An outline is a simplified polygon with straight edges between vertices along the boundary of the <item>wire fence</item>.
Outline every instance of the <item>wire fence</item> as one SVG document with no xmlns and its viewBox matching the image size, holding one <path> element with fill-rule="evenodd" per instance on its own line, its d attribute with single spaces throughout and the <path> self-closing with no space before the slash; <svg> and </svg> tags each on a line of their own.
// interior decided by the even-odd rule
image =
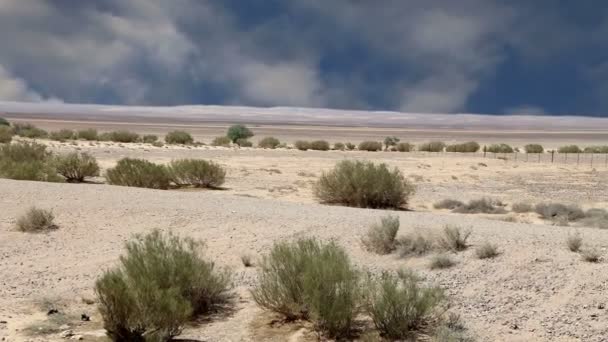
<svg viewBox="0 0 608 342">
<path fill-rule="evenodd" d="M 511 153 L 499 153 L 481 152 L 480 156 L 484 158 L 502 159 L 506 161 L 530 163 L 544 163 L 568 165 L 585 166 L 593 168 L 597 168 L 601 167 L 608 168 L 608 154 L 590 153 L 560 153 L 552 151 L 553 152 L 539 153 L 521 153 L 517 152 Z"/>
</svg>

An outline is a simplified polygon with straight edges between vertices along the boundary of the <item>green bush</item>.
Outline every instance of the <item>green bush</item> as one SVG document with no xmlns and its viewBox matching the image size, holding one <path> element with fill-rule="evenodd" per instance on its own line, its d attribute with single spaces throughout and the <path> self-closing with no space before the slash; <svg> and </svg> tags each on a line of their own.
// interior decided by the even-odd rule
<svg viewBox="0 0 608 342">
<path fill-rule="evenodd" d="M 409 272 L 401 271 L 394 275 L 386 272 L 378 279 L 369 278 L 368 282 L 365 308 L 376 328 L 384 338 L 391 340 L 417 340 L 414 335 L 435 321 L 438 314 L 438 308 L 445 299 L 443 291 L 437 287 L 426 287 L 422 286 L 419 278 Z"/>
<path fill-rule="evenodd" d="M 446 250 L 456 252 L 466 250 L 468 247 L 467 241 L 471 234 L 471 231 L 462 231 L 460 227 L 454 226 L 448 226 L 450 225 L 444 227 L 443 234 L 438 240 L 439 246 Z"/>
<path fill-rule="evenodd" d="M 4 118 L 0 117 L 0 126 L 10 126 L 10 125 L 9 121 Z"/>
<path fill-rule="evenodd" d="M 373 152 L 382 150 L 382 143 L 375 141 L 363 141 L 358 145 L 358 149 L 362 151 L 369 151 Z"/>
<path fill-rule="evenodd" d="M 443 152 L 444 149 L 446 145 L 444 142 L 438 141 L 430 141 L 432 142 L 424 143 L 419 145 L 418 148 L 419 151 L 430 152 Z"/>
<path fill-rule="evenodd" d="M 105 141 L 109 141 L 123 143 L 132 143 L 139 142 L 141 138 L 137 133 L 132 132 L 125 130 L 118 130 L 120 131 L 107 132 L 100 135 L 98 139 Z"/>
<path fill-rule="evenodd" d="M 13 135 L 12 131 L 9 127 L 5 126 L 0 126 L 0 144 L 5 143 L 10 143 L 12 140 Z"/>
<path fill-rule="evenodd" d="M 398 209 L 407 204 L 408 199 L 414 192 L 414 187 L 403 176 L 400 171 L 396 168 L 391 171 L 385 163 L 377 165 L 371 162 L 351 161 L 346 160 L 337 163 L 333 170 L 323 173 L 313 188 L 316 197 L 325 203 L 367 208 L 391 208 Z"/>
<path fill-rule="evenodd" d="M 336 142 L 335 144 L 334 142 L 333 150 L 335 150 L 344 151 L 346 148 L 345 144 L 340 142 Z"/>
<path fill-rule="evenodd" d="M 394 136 L 386 136 L 384 140 L 385 150 L 388 150 L 389 148 L 390 147 L 395 146 L 399 143 L 400 139 Z"/>
<path fill-rule="evenodd" d="M 396 247 L 396 237 L 400 225 L 399 218 L 395 216 L 386 216 L 381 219 L 381 223 L 371 226 L 366 235 L 362 240 L 363 245 L 365 246 L 367 250 L 378 254 L 390 254 Z"/>
<path fill-rule="evenodd" d="M 589 146 L 584 148 L 583 152 L 586 153 L 606 154 L 608 153 L 608 146 Z"/>
<path fill-rule="evenodd" d="M 254 135 L 252 131 L 244 125 L 238 124 L 237 124 L 230 127 L 229 128 L 226 135 L 233 143 L 235 143 L 240 139 L 247 139 L 253 137 Z"/>
<path fill-rule="evenodd" d="M 46 150 L 46 146 L 40 144 L 27 142 L 20 142 L 18 143 L 0 145 L 0 178 L 6 178 L 18 180 L 46 181 L 53 182 L 59 182 L 61 180 L 52 164 L 52 154 Z"/>
<path fill-rule="evenodd" d="M 158 189 L 167 189 L 170 184 L 170 177 L 167 168 L 163 165 L 158 165 L 143 159 L 124 158 L 118 161 L 115 167 L 107 170 L 105 177 L 109 184 L 133 187 L 138 187 Z"/>
<path fill-rule="evenodd" d="M 295 142 L 294 145 L 298 150 L 307 151 L 305 150 L 311 149 L 311 145 L 310 142 L 306 141 L 299 140 Z"/>
<path fill-rule="evenodd" d="M 26 232 L 42 232 L 52 230 L 59 228 L 54 223 L 54 216 L 52 212 L 47 210 L 41 209 L 35 207 L 31 207 L 23 216 L 19 217 L 16 223 L 16 226 L 19 231 Z"/>
<path fill-rule="evenodd" d="M 87 153 L 82 153 L 75 152 L 55 157 L 54 165 L 58 173 L 62 176 L 69 182 L 83 182 L 86 177 L 94 177 L 99 175 L 99 165 L 94 157 Z"/>
<path fill-rule="evenodd" d="M 578 206 L 573 204 L 551 203 L 540 203 L 535 206 L 535 212 L 545 219 L 558 219 L 562 218 L 568 221 L 575 221 L 584 218 L 585 214 L 583 210 Z"/>
<path fill-rule="evenodd" d="M 345 143 L 345 146 L 347 150 L 353 150 L 357 147 L 353 144 L 354 143 L 349 142 Z"/>
<path fill-rule="evenodd" d="M 470 142 L 450 145 L 446 147 L 446 152 L 472 153 L 477 152 L 478 152 L 480 148 L 480 145 L 476 142 L 472 141 Z"/>
<path fill-rule="evenodd" d="M 313 141 L 310 143 L 310 147 L 313 151 L 314 150 L 326 151 L 330 149 L 330 145 L 327 141 L 323 140 L 315 140 L 317 141 Z"/>
<path fill-rule="evenodd" d="M 142 138 L 143 143 L 153 144 L 154 143 L 158 141 L 158 136 L 156 135 L 150 134 L 146 134 L 148 135 L 144 135 Z"/>
<path fill-rule="evenodd" d="M 275 149 L 276 148 L 280 145 L 280 141 L 276 138 L 272 137 L 266 137 L 264 138 L 258 142 L 258 147 L 263 148 Z"/>
<path fill-rule="evenodd" d="M 180 186 L 190 185 L 190 186 L 210 188 L 216 188 L 220 186 L 224 183 L 226 172 L 220 165 L 209 161 L 197 159 L 179 159 L 171 162 L 168 169 L 171 179 L 174 183 Z"/>
<path fill-rule="evenodd" d="M 415 145 L 405 142 L 401 142 L 396 145 L 396 147 L 397 151 L 402 152 L 410 152 L 414 151 Z"/>
<path fill-rule="evenodd" d="M 509 145 L 502 143 L 500 144 L 493 144 L 487 147 L 485 151 L 492 153 L 512 153 L 514 152 L 513 148 Z"/>
<path fill-rule="evenodd" d="M 160 141 L 155 141 L 151 143 L 152 145 L 152 146 L 156 147 L 160 147 L 159 148 L 164 146 L 164 143 Z"/>
<path fill-rule="evenodd" d="M 67 140 L 71 140 L 75 138 L 75 133 L 73 130 L 67 129 L 62 129 L 59 131 L 54 131 L 49 134 L 49 139 L 54 140 L 62 142 Z"/>
<path fill-rule="evenodd" d="M 314 239 L 300 239 L 294 242 L 279 242 L 274 245 L 269 254 L 263 257 L 258 267 L 258 282 L 252 290 L 252 296 L 254 300 L 260 307 L 280 314 L 289 319 L 307 319 L 312 321 L 317 329 L 322 331 L 331 337 L 346 337 L 351 330 L 354 318 L 358 312 L 358 301 L 360 294 L 359 274 L 354 268 L 346 252 L 334 243 L 322 243 Z"/>
<path fill-rule="evenodd" d="M 222 136 L 222 137 L 215 137 L 211 144 L 212 146 L 216 146 L 229 147 L 231 143 L 231 140 L 227 137 Z"/>
<path fill-rule="evenodd" d="M 238 139 L 236 142 L 236 144 L 240 147 L 252 147 L 253 145 L 254 144 L 250 141 L 246 139 Z"/>
<path fill-rule="evenodd" d="M 526 153 L 543 153 L 544 151 L 544 149 L 542 145 L 538 144 L 528 144 L 524 146 L 524 149 Z"/>
<path fill-rule="evenodd" d="M 558 153 L 580 153 L 583 151 L 576 145 L 569 145 L 560 147 L 559 146 Z"/>
<path fill-rule="evenodd" d="M 181 144 L 183 145 L 192 144 L 194 141 L 193 137 L 187 132 L 179 130 L 175 130 L 177 131 L 172 131 L 166 134 L 165 138 L 165 142 L 168 144 Z"/>
<path fill-rule="evenodd" d="M 92 128 L 88 128 L 90 129 L 85 129 L 77 131 L 77 138 L 82 140 L 91 141 L 95 141 L 99 139 L 97 130 Z"/>
<path fill-rule="evenodd" d="M 14 123 L 12 126 L 13 134 L 19 136 L 29 138 L 44 138 L 48 136 L 48 134 L 46 131 L 28 123 Z"/>
<path fill-rule="evenodd" d="M 218 270 L 213 263 L 205 260 L 200 253 L 201 243 L 190 239 L 183 239 L 170 234 L 164 235 L 157 230 L 145 236 L 140 236 L 126 244 L 127 254 L 121 257 L 119 266 L 106 272 L 96 281 L 95 290 L 99 300 L 99 308 L 108 337 L 114 341 L 167 341 L 180 333 L 184 324 L 196 315 L 208 313 L 214 306 L 221 305 L 230 300 L 230 273 Z"/>
</svg>

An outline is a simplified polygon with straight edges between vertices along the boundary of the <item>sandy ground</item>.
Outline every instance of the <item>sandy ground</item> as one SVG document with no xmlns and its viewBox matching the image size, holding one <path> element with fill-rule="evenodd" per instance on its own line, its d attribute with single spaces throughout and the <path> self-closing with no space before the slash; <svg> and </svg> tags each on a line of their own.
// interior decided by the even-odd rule
<svg viewBox="0 0 608 342">
<path fill-rule="evenodd" d="M 500 199 L 510 204 L 522 201 L 537 202 L 550 200 L 580 204 L 584 207 L 608 208 L 608 170 L 598 167 L 505 161 L 468 155 L 403 153 L 275 150 L 186 147 L 158 148 L 143 144 L 71 143 L 46 142 L 55 152 L 86 151 L 96 156 L 104 169 L 110 167 L 123 156 L 139 157 L 162 163 L 184 157 L 211 159 L 227 167 L 226 191 L 162 191 L 111 186 L 103 184 L 59 184 L 0 180 L 0 336 L 9 341 L 44 341 L 63 340 L 57 332 L 40 336 L 41 328 L 57 323 L 45 314 L 51 306 L 66 314 L 61 321 L 87 340 L 103 340 L 100 319 L 93 304 L 85 304 L 95 297 L 91 288 L 102 270 L 114 265 L 123 248 L 123 242 L 133 235 L 157 228 L 205 240 L 208 246 L 206 254 L 220 265 L 232 268 L 235 273 L 236 297 L 234 311 L 187 328 L 182 337 L 200 341 L 305 341 L 313 339 L 297 326 L 270 327 L 271 317 L 257 309 L 247 291 L 255 280 L 255 268 L 243 268 L 239 257 L 244 254 L 258 256 L 266 252 L 274 241 L 308 235 L 335 240 L 347 249 L 359 268 L 380 271 L 408 267 L 420 273 L 427 282 L 444 287 L 450 296 L 454 311 L 461 314 L 471 333 L 480 341 L 606 341 L 608 325 L 606 260 L 608 241 L 608 231 L 591 228 L 559 227 L 545 224 L 533 214 L 518 214 L 512 222 L 504 222 L 505 215 L 460 215 L 432 209 L 432 203 L 445 198 L 464 200 L 488 197 Z M 412 211 L 391 212 L 401 219 L 401 234 L 416 231 L 438 232 L 446 223 L 471 229 L 471 249 L 453 256 L 459 262 L 452 269 L 437 271 L 428 270 L 429 256 L 403 259 L 395 255 L 379 256 L 366 252 L 359 241 L 369 227 L 388 211 L 349 208 L 317 204 L 310 186 L 321 173 L 343 158 L 384 162 L 401 170 L 418 188 L 410 204 Z M 47 234 L 24 234 L 14 230 L 15 219 L 31 205 L 53 210 L 60 229 Z M 598 248 L 604 257 L 600 264 L 587 263 L 565 247 L 566 237 L 579 230 L 589 247 Z M 502 254 L 494 260 L 477 260 L 473 247 L 486 241 L 498 244 Z M 82 313 L 93 316 L 90 322 L 79 322 Z"/>
</svg>

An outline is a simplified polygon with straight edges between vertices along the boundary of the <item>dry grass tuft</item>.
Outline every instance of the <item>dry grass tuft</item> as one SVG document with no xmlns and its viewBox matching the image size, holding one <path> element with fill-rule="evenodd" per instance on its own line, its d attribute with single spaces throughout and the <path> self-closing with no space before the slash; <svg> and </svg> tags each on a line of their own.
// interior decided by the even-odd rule
<svg viewBox="0 0 608 342">
<path fill-rule="evenodd" d="M 48 210 L 40 209 L 35 207 L 31 207 L 23 216 L 19 217 L 16 223 L 16 227 L 19 231 L 26 232 L 43 232 L 56 229 L 59 227 L 54 223 L 54 216 L 52 212 Z"/>
</svg>

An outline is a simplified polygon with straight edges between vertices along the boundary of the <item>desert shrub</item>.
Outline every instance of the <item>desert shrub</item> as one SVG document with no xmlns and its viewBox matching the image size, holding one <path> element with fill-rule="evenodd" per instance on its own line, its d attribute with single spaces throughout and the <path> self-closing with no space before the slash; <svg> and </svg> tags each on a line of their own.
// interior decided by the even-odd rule
<svg viewBox="0 0 608 342">
<path fill-rule="evenodd" d="M 248 128 L 246 126 L 239 124 L 237 124 L 230 127 L 229 128 L 226 135 L 233 143 L 235 143 L 240 139 L 246 139 L 250 138 L 254 136 L 253 132 Z"/>
<path fill-rule="evenodd" d="M 10 125 L 9 121 L 4 118 L 0 117 L 0 126 L 10 126 Z"/>
<path fill-rule="evenodd" d="M 382 218 L 380 224 L 375 224 L 371 226 L 366 235 L 362 240 L 363 243 L 367 250 L 379 254 L 388 254 L 394 250 L 396 246 L 396 236 L 400 225 L 399 218 L 395 216 L 387 216 Z"/>
<path fill-rule="evenodd" d="M 375 164 L 371 162 L 351 161 L 346 160 L 337 163 L 333 170 L 323 173 L 315 185 L 314 190 L 316 197 L 325 203 L 367 208 L 392 208 L 397 209 L 406 205 L 409 198 L 414 193 L 414 186 L 404 178 L 400 171 L 396 168 L 391 171 L 386 164 Z"/>
<path fill-rule="evenodd" d="M 125 158 L 118 161 L 115 167 L 107 170 L 105 177 L 108 183 L 114 185 L 160 189 L 167 189 L 170 184 L 170 176 L 167 168 L 163 165 L 158 165 L 143 159 Z"/>
<path fill-rule="evenodd" d="M 243 265 L 243 266 L 247 267 L 251 267 L 253 266 L 253 262 L 251 256 L 247 255 L 241 255 L 241 261 Z"/>
<path fill-rule="evenodd" d="M 344 151 L 346 148 L 345 144 L 340 142 L 336 142 L 335 144 L 334 142 L 333 150 L 335 150 Z"/>
<path fill-rule="evenodd" d="M 587 146 L 589 147 L 585 147 L 583 151 L 585 153 L 591 153 L 604 154 L 608 153 L 608 146 Z"/>
<path fill-rule="evenodd" d="M 520 203 L 514 203 L 512 206 L 512 211 L 518 213 L 525 213 L 534 211 L 534 206 L 528 203 L 518 202 Z"/>
<path fill-rule="evenodd" d="M 362 151 L 369 151 L 373 152 L 382 150 L 382 143 L 375 141 L 363 141 L 358 145 L 358 149 Z"/>
<path fill-rule="evenodd" d="M 10 143 L 12 140 L 13 135 L 12 131 L 9 127 L 0 125 L 0 144 L 3 143 Z"/>
<path fill-rule="evenodd" d="M 444 149 L 446 145 L 444 142 L 438 141 L 432 141 L 430 142 L 424 143 L 419 145 L 418 148 L 419 151 L 430 152 L 442 152 Z"/>
<path fill-rule="evenodd" d="M 593 208 L 595 209 L 590 209 L 585 212 L 585 218 L 582 219 L 581 223 L 583 226 L 599 228 L 604 229 L 608 229 L 608 213 L 605 209 L 601 209 Z"/>
<path fill-rule="evenodd" d="M 28 123 L 14 123 L 12 126 L 13 134 L 19 136 L 29 138 L 44 138 L 48 136 L 48 134 L 46 131 Z"/>
<path fill-rule="evenodd" d="M 396 146 L 398 142 L 399 144 L 400 139 L 394 136 L 386 136 L 384 140 L 385 149 L 388 150 L 389 147 Z"/>
<path fill-rule="evenodd" d="M 360 292 L 359 274 L 354 268 L 346 252 L 334 243 L 322 243 L 314 239 L 300 239 L 294 242 L 283 242 L 275 243 L 269 254 L 263 257 L 258 267 L 258 282 L 252 290 L 252 296 L 255 302 L 264 309 L 279 313 L 289 319 L 309 319 L 314 323 L 315 327 L 332 337 L 346 336 L 351 329 L 354 318 L 358 311 L 358 301 Z"/>
<path fill-rule="evenodd" d="M 49 137 L 52 140 L 54 140 L 62 142 L 67 140 L 71 140 L 75 138 L 75 133 L 73 130 L 67 129 L 60 129 L 62 130 L 50 132 Z"/>
<path fill-rule="evenodd" d="M 93 141 L 98 140 L 98 132 L 96 129 L 91 128 L 87 129 L 79 130 L 76 134 L 77 138 L 83 140 L 89 141 Z"/>
<path fill-rule="evenodd" d="M 114 269 L 107 271 L 96 281 L 95 290 L 99 300 L 99 308 L 107 334 L 114 341 L 167 341 L 179 334 L 185 322 L 195 315 L 207 313 L 215 306 L 225 304 L 230 298 L 230 273 L 217 269 L 213 263 L 208 261 L 199 253 L 202 243 L 189 239 L 183 239 L 170 234 L 164 235 L 156 230 L 145 236 L 138 235 L 136 239 L 126 244 L 127 254 L 120 257 L 120 265 Z"/>
<path fill-rule="evenodd" d="M 435 203 L 433 205 L 435 209 L 447 209 L 452 210 L 466 205 L 462 202 L 457 200 L 451 199 L 445 199 Z"/>
<path fill-rule="evenodd" d="M 565 145 L 567 146 L 563 146 L 559 147 L 558 152 L 559 153 L 581 153 L 582 151 L 579 146 L 575 145 Z"/>
<path fill-rule="evenodd" d="M 153 145 L 151 146 L 158 147 L 163 147 L 164 145 L 164 143 L 160 141 L 155 141 L 151 143 Z"/>
<path fill-rule="evenodd" d="M 580 252 L 582 259 L 587 262 L 596 263 L 600 261 L 601 255 L 600 251 L 596 249 L 592 248 L 586 248 Z"/>
<path fill-rule="evenodd" d="M 499 200 L 492 199 L 488 198 L 480 198 L 482 199 L 471 200 L 467 203 L 461 206 L 459 206 L 453 209 L 453 212 L 457 213 L 470 214 L 480 213 L 491 214 L 502 214 L 507 212 L 504 208 L 504 204 Z"/>
<path fill-rule="evenodd" d="M 446 147 L 446 152 L 450 152 L 471 153 L 479 151 L 480 147 L 480 145 L 476 142 L 473 141 L 469 142 L 450 145 Z"/>
<path fill-rule="evenodd" d="M 119 130 L 117 131 L 103 133 L 99 138 L 100 140 L 116 142 L 125 143 L 132 143 L 140 141 L 140 136 L 136 133 L 125 130 Z"/>
<path fill-rule="evenodd" d="M 26 232 L 41 232 L 50 230 L 57 229 L 57 227 L 54 223 L 54 216 L 52 212 L 48 210 L 40 209 L 35 207 L 31 207 L 25 214 L 18 218 L 16 223 L 16 227 L 19 231 Z"/>
<path fill-rule="evenodd" d="M 583 244 L 583 240 L 581 235 L 579 233 L 575 233 L 577 234 L 569 235 L 566 240 L 566 244 L 569 250 L 573 252 L 579 252 Z"/>
<path fill-rule="evenodd" d="M 379 279 L 369 279 L 365 304 L 365 310 L 371 318 L 376 328 L 384 338 L 392 340 L 408 340 L 413 338 L 415 333 L 421 330 L 435 320 L 438 307 L 446 298 L 443 292 L 439 287 L 424 287 L 421 283 L 419 278 L 409 272 L 401 271 L 395 275 L 388 273 L 383 273 Z"/>
<path fill-rule="evenodd" d="M 514 150 L 511 146 L 507 144 L 502 143 L 500 144 L 493 144 L 487 147 L 486 150 L 487 152 L 496 153 L 512 153 L 515 151 Z"/>
<path fill-rule="evenodd" d="M 558 203 L 540 203 L 535 206 L 535 212 L 545 219 L 559 219 L 561 218 L 568 221 L 575 221 L 584 218 L 585 214 L 583 210 L 578 206 L 573 204 L 569 205 Z"/>
<path fill-rule="evenodd" d="M 481 245 L 477 247 L 475 251 L 477 258 L 482 259 L 494 258 L 495 257 L 499 255 L 498 247 L 492 243 L 486 242 Z"/>
<path fill-rule="evenodd" d="M 313 151 L 314 150 L 326 151 L 330 149 L 330 146 L 328 142 L 324 140 L 315 140 L 317 141 L 313 141 L 310 143 L 310 147 Z"/>
<path fill-rule="evenodd" d="M 52 154 L 46 150 L 46 146 L 40 144 L 28 142 L 21 142 L 17 143 L 0 145 L 0 177 L 18 180 L 27 180 L 38 181 L 59 182 L 61 180 L 52 164 Z"/>
<path fill-rule="evenodd" d="M 182 186 L 189 185 L 197 187 L 216 188 L 220 186 L 224 183 L 226 172 L 224 168 L 214 162 L 198 159 L 180 159 L 171 161 L 168 169 L 171 179 L 175 184 Z"/>
<path fill-rule="evenodd" d="M 544 151 L 544 149 L 542 145 L 538 144 L 528 144 L 524 146 L 524 149 L 526 153 L 543 153 Z"/>
<path fill-rule="evenodd" d="M 258 147 L 263 148 L 275 149 L 276 148 L 280 145 L 280 141 L 277 138 L 273 137 L 266 137 L 264 138 L 258 142 Z"/>
<path fill-rule="evenodd" d="M 443 233 L 438 241 L 440 247 L 446 250 L 456 252 L 466 250 L 468 247 L 467 241 L 471 234 L 471 230 L 463 231 L 460 227 L 454 226 L 444 226 Z"/>
<path fill-rule="evenodd" d="M 305 151 L 311 149 L 311 145 L 310 142 L 301 140 L 299 140 L 294 143 L 294 146 L 299 150 Z"/>
<path fill-rule="evenodd" d="M 409 152 L 414 151 L 415 146 L 412 144 L 405 142 L 401 142 L 396 145 L 397 152 Z"/>
<path fill-rule="evenodd" d="M 195 141 L 194 140 L 190 133 L 180 130 L 176 130 L 170 132 L 166 134 L 165 138 L 165 142 L 168 144 L 183 144 L 181 145 L 191 144 Z"/>
<path fill-rule="evenodd" d="M 240 147 L 252 147 L 253 145 L 254 144 L 250 141 L 246 139 L 238 139 L 236 142 L 236 144 Z"/>
<path fill-rule="evenodd" d="M 214 138 L 211 144 L 212 146 L 216 146 L 229 147 L 231 143 L 231 141 L 228 137 L 223 136 Z"/>
<path fill-rule="evenodd" d="M 148 135 L 143 135 L 142 139 L 143 143 L 153 144 L 154 143 L 158 141 L 158 136 L 156 135 L 150 134 L 146 134 Z"/>
<path fill-rule="evenodd" d="M 434 249 L 435 243 L 433 239 L 429 237 L 418 232 L 401 237 L 397 239 L 397 245 L 398 251 L 401 257 L 407 257 L 413 255 L 419 256 L 426 254 Z"/>
<path fill-rule="evenodd" d="M 54 165 L 58 173 L 62 176 L 69 182 L 83 182 L 86 177 L 94 177 L 99 175 L 99 165 L 94 157 L 87 153 L 82 153 L 75 152 L 55 157 Z"/>
<path fill-rule="evenodd" d="M 356 145 L 350 142 L 346 142 L 345 145 L 346 149 L 349 150 L 354 150 L 356 147 Z"/>
<path fill-rule="evenodd" d="M 455 262 L 449 255 L 445 254 L 437 254 L 432 257 L 429 264 L 429 268 L 434 270 L 435 269 L 444 269 L 449 268 L 455 265 Z"/>
</svg>

